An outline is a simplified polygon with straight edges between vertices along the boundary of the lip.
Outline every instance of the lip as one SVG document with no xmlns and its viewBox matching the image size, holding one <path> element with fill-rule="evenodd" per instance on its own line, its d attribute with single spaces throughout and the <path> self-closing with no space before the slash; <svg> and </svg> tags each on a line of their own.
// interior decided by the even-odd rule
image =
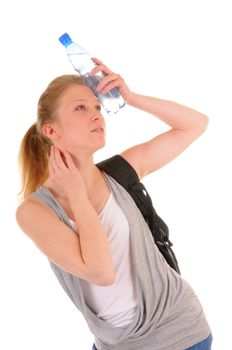
<svg viewBox="0 0 232 350">
<path fill-rule="evenodd" d="M 96 129 L 101 129 L 99 130 L 103 132 L 104 130 L 104 128 L 102 127 L 96 127 L 96 128 L 91 130 L 91 132 L 94 132 L 98 130 Z"/>
</svg>

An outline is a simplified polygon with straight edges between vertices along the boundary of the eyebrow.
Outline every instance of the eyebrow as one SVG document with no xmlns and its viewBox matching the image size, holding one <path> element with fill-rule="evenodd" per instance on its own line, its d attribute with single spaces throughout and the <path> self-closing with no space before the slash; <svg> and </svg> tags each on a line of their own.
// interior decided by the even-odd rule
<svg viewBox="0 0 232 350">
<path fill-rule="evenodd" d="M 89 101 L 86 99 L 79 99 L 75 100 L 75 102 L 78 101 Z M 95 98 L 94 102 L 98 102 L 98 103 L 100 102 L 96 99 Z"/>
</svg>

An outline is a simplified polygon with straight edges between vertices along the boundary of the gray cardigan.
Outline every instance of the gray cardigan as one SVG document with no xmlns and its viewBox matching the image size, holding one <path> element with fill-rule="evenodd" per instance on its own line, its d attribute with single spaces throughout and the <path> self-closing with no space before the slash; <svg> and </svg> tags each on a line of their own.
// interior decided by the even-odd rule
<svg viewBox="0 0 232 350">
<path fill-rule="evenodd" d="M 95 343 L 98 350 L 183 350 L 205 339 L 210 333 L 210 329 L 199 301 L 194 292 L 187 282 L 168 265 L 154 243 L 150 230 L 140 211 L 127 191 L 110 176 L 102 172 L 114 197 L 126 216 L 130 230 L 130 242 L 132 269 L 135 286 L 136 297 L 138 302 L 135 317 L 131 324 L 121 327 L 115 327 L 99 318 L 86 304 L 79 278 L 67 272 L 48 259 L 52 269 L 64 290 L 84 317 L 90 330 L 95 337 Z M 62 221 L 71 228 L 72 227 L 66 214 L 46 187 L 42 186 L 32 194 L 46 205 L 53 209 Z"/>
</svg>

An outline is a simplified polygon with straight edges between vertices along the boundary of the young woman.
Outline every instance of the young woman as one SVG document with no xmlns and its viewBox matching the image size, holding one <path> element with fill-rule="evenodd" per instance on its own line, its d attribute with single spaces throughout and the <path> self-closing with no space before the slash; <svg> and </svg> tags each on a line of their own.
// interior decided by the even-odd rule
<svg viewBox="0 0 232 350">
<path fill-rule="evenodd" d="M 39 99 L 37 120 L 26 133 L 21 143 L 19 157 L 22 175 L 22 201 L 16 210 L 16 219 L 19 226 L 48 259 L 57 278 L 67 294 L 85 318 L 90 330 L 95 335 L 95 343 L 92 349 L 105 350 L 115 349 L 122 350 L 175 350 L 194 349 L 211 350 L 212 335 L 200 303 L 194 292 L 187 282 L 168 265 L 154 244 L 148 226 L 128 193 L 114 179 L 98 169 L 93 160 L 93 153 L 105 146 L 105 122 L 101 112 L 101 106 L 92 92 L 78 75 L 64 75 L 53 80 L 48 86 Z M 140 95 L 130 90 L 121 76 L 112 72 L 99 59 L 93 58 L 97 65 L 93 70 L 92 74 L 102 71 L 107 74 L 97 88 L 104 94 L 114 87 L 117 87 L 127 104 L 147 112 L 171 126 L 170 130 L 146 142 L 127 149 L 120 154 L 136 171 L 140 179 L 157 170 L 175 158 L 205 131 L 208 123 L 208 117 L 194 110 L 171 101 Z"/>
</svg>

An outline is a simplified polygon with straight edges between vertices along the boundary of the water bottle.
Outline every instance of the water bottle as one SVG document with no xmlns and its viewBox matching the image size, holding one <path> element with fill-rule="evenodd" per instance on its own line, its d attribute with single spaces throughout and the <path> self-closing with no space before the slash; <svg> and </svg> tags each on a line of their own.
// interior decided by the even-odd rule
<svg viewBox="0 0 232 350">
<path fill-rule="evenodd" d="M 118 89 L 117 88 L 113 88 L 104 94 L 96 90 L 96 89 L 100 82 L 106 74 L 103 72 L 98 72 L 94 75 L 91 75 L 90 72 L 93 68 L 97 66 L 91 59 L 91 55 L 84 49 L 77 44 L 72 41 L 69 35 L 65 32 L 58 40 L 65 46 L 67 55 L 74 69 L 82 76 L 84 80 L 95 95 L 98 99 L 101 104 L 107 112 L 112 115 L 118 112 L 121 108 L 125 106 L 125 102 Z"/>
</svg>

